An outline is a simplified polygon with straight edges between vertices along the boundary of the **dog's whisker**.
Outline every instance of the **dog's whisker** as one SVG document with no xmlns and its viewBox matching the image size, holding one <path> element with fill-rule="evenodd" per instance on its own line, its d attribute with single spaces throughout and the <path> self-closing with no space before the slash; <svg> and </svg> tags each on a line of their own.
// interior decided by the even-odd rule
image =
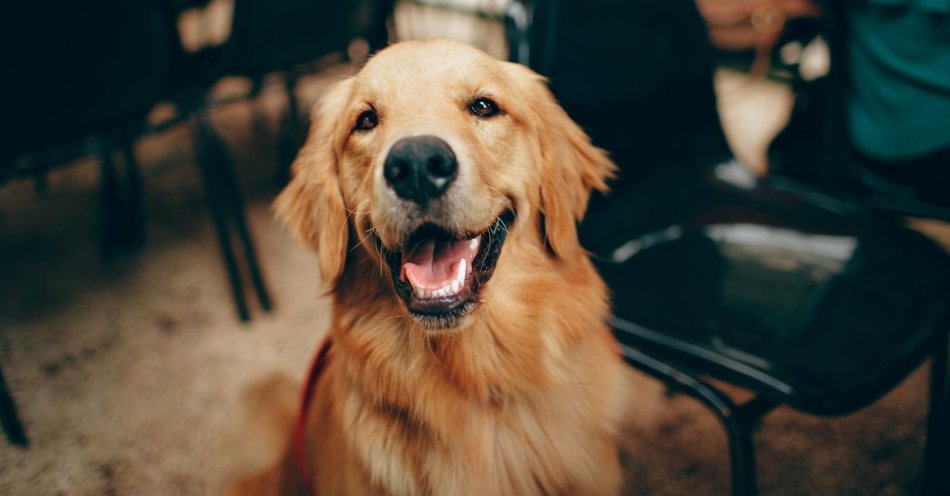
<svg viewBox="0 0 950 496">
<path fill-rule="evenodd" d="M 366 235 L 363 237 L 356 243 L 354 245 L 350 250 L 348 250 L 347 254 L 349 254 L 354 250 L 356 249 L 362 244 L 373 234 L 372 229 L 368 231 L 367 231 Z"/>
<path fill-rule="evenodd" d="M 387 266 L 384 259 L 384 256 L 380 247 L 377 243 L 373 243 L 377 253 L 377 259 L 380 271 L 379 275 L 382 277 L 385 273 Z"/>
<path fill-rule="evenodd" d="M 373 319 L 374 320 L 379 320 L 377 321 L 386 320 L 392 320 L 401 319 L 409 316 L 409 314 L 407 313 L 401 313 L 399 314 L 383 316 L 378 316 Z"/>
<path fill-rule="evenodd" d="M 379 275 L 382 276 L 384 275 L 387 268 L 388 268 L 379 242 L 372 243 L 377 255 L 377 263 L 378 263 L 380 272 Z M 375 226 L 370 226 L 366 231 L 366 235 L 361 242 L 362 243 L 368 237 L 373 235 L 376 231 Z"/>
<path fill-rule="evenodd" d="M 426 335 L 419 335 L 417 339 L 420 346 L 424 347 L 429 355 L 437 362 L 441 368 L 446 366 L 435 351 L 435 346 L 437 346 L 437 343 L 433 337 Z"/>
<path fill-rule="evenodd" d="M 444 368 L 446 366 L 445 365 L 435 352 L 432 345 L 431 346 L 431 342 L 427 343 L 426 344 L 426 348 L 428 349 L 429 353 L 433 358 L 440 366 Z"/>
<path fill-rule="evenodd" d="M 504 194 L 498 189 L 489 185 L 484 186 L 489 190 L 493 192 L 500 198 L 501 198 L 504 203 L 505 207 L 509 210 L 514 210 L 514 206 L 512 201 L 510 197 Z"/>
</svg>

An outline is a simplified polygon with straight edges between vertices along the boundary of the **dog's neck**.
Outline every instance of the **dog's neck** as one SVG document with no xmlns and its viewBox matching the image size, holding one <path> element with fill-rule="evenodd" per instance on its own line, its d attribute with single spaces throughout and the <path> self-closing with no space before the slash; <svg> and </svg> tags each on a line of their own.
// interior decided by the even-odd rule
<svg viewBox="0 0 950 496">
<path fill-rule="evenodd" d="M 482 301 L 473 311 L 469 325 L 462 329 L 447 331 L 426 330 L 410 316 L 393 289 L 388 273 L 365 253 L 350 257 L 343 277 L 333 292 L 334 310 L 332 332 L 342 360 L 356 360 L 360 367 L 347 368 L 350 379 L 374 401 L 405 407 L 426 388 L 437 387 L 455 391 L 461 399 L 488 404 L 500 404 L 537 393 L 539 386 L 559 380 L 551 375 L 551 370 L 565 370 L 551 362 L 570 359 L 571 350 L 585 335 L 604 326 L 608 311 L 606 290 L 586 256 L 582 255 L 568 261 L 549 256 L 537 257 L 535 248 L 508 243 L 493 277 L 479 295 Z M 377 397 L 383 391 L 404 393 L 391 398 Z M 508 263 L 528 268 L 515 271 L 505 270 Z M 574 288 L 589 288 L 582 293 Z"/>
</svg>

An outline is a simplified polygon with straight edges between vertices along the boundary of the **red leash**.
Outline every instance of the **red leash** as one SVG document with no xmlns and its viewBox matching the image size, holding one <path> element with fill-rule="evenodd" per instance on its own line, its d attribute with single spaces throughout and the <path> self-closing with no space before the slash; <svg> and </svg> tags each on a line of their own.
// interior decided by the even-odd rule
<svg viewBox="0 0 950 496">
<path fill-rule="evenodd" d="M 316 494 L 312 485 L 312 480 L 308 468 L 304 446 L 304 439 L 306 422 L 317 381 L 327 364 L 328 360 L 328 353 L 331 347 L 332 340 L 327 335 L 312 363 L 306 383 L 301 396 L 301 404 L 295 423 L 293 437 L 293 448 L 297 471 L 305 487 L 311 495 Z"/>
</svg>

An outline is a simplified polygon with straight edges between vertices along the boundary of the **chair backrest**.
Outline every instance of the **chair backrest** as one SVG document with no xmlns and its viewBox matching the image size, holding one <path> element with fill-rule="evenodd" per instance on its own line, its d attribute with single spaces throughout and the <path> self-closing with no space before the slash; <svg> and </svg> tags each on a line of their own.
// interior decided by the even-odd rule
<svg viewBox="0 0 950 496">
<path fill-rule="evenodd" d="M 54 0 L 42 2 L 15 2 L 6 13 L 10 16 L 5 35 L 11 40 L 4 44 L 4 73 L 10 88 L 1 91 L 7 129 L 0 150 L 0 161 L 6 163 L 8 159 L 76 139 L 142 116 L 164 93 L 168 79 L 172 52 L 167 42 L 165 20 L 156 0 L 99 0 L 92 2 Z"/>
<path fill-rule="evenodd" d="M 351 40 L 358 36 L 371 37 L 376 35 L 376 23 L 385 22 L 385 16 L 380 13 L 387 2 L 366 0 L 354 1 L 286 0 L 235 0 L 231 37 L 227 42 L 228 71 L 246 75 L 255 75 L 288 68 L 310 61 L 331 53 L 345 51 Z"/>
<path fill-rule="evenodd" d="M 555 94 L 571 116 L 589 133 L 596 144 L 610 151 L 621 169 L 621 178 L 612 186 L 615 192 L 658 167 L 681 165 L 690 166 L 731 156 L 718 116 L 713 83 L 713 57 L 705 26 L 693 0 L 540 0 L 530 3 L 531 19 L 528 36 L 529 66 L 548 77 Z"/>
</svg>

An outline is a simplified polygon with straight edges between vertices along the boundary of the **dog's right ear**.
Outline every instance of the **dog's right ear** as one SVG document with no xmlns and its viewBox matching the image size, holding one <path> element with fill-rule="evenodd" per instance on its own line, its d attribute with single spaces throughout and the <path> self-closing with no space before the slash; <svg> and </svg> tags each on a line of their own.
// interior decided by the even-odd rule
<svg viewBox="0 0 950 496">
<path fill-rule="evenodd" d="M 578 240 L 577 223 L 583 219 L 591 192 L 595 190 L 607 192 L 607 181 L 615 176 L 617 168 L 605 151 L 593 145 L 588 136 L 568 115 L 559 104 L 549 89 L 546 79 L 528 68 L 517 64 L 509 63 L 505 66 L 523 86 L 525 101 L 529 102 L 533 116 L 531 120 L 538 142 L 543 170 L 540 187 L 540 204 L 546 245 L 553 254 L 560 258 L 570 258 L 585 254 Z"/>
<path fill-rule="evenodd" d="M 348 241 L 348 221 L 340 186 L 339 169 L 346 128 L 343 113 L 352 85 L 352 78 L 338 82 L 322 97 L 312 113 L 313 123 L 305 144 L 298 154 L 292 166 L 292 180 L 274 202 L 275 214 L 289 227 L 299 240 L 317 252 L 319 260 L 322 280 L 329 287 L 334 287 L 344 267 Z"/>
</svg>

